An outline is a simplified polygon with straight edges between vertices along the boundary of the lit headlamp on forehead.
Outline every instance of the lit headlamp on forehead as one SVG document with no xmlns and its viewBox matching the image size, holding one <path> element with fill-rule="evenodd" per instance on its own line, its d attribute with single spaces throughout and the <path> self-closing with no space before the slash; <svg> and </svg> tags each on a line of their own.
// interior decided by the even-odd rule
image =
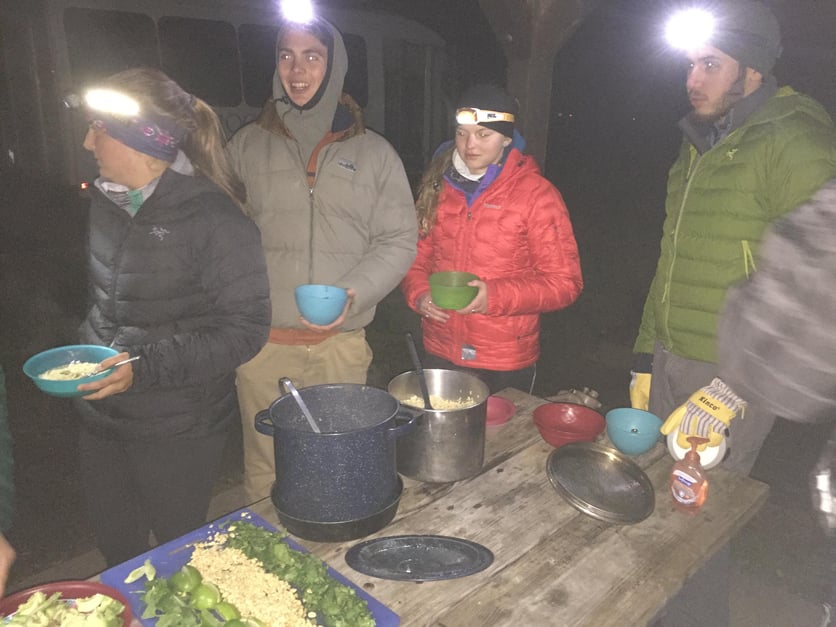
<svg viewBox="0 0 836 627">
<path fill-rule="evenodd" d="M 709 12 L 703 9 L 695 8 L 690 8 L 674 14 L 667 23 L 665 33 L 666 39 L 672 47 L 683 50 L 691 50 L 705 45 L 710 41 L 715 30 L 715 17 Z"/>
<path fill-rule="evenodd" d="M 140 111 L 139 103 L 134 99 L 120 92 L 108 89 L 89 89 L 84 96 L 84 102 L 89 109 L 95 112 L 104 113 L 120 117 L 131 117 L 139 115 Z"/>
<path fill-rule="evenodd" d="M 125 145 L 138 151 L 168 162 L 173 162 L 177 155 L 180 143 L 187 135 L 187 131 L 179 126 L 176 120 L 147 111 L 143 112 L 138 101 L 125 93 L 105 88 L 95 88 L 87 91 L 83 98 L 90 127 L 97 131 L 103 132 Z"/>
<path fill-rule="evenodd" d="M 468 125 L 495 122 L 515 122 L 515 117 L 513 114 L 475 108 L 461 108 L 456 111 L 456 122 L 459 124 Z"/>
<path fill-rule="evenodd" d="M 310 0 L 282 0 L 280 4 L 283 17 L 286 21 L 301 24 L 307 24 L 314 21 L 315 17 L 313 5 Z"/>
</svg>

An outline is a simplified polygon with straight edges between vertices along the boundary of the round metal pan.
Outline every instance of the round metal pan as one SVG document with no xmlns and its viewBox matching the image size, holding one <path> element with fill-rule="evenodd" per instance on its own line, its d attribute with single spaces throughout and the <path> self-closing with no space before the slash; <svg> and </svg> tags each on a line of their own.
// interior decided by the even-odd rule
<svg viewBox="0 0 836 627">
<path fill-rule="evenodd" d="M 655 491 L 646 473 L 634 462 L 616 450 L 591 442 L 576 442 L 554 449 L 547 461 L 547 474 L 556 491 L 578 510 L 594 518 L 613 524 L 633 524 L 642 521 L 653 512 L 655 504 Z"/>
<path fill-rule="evenodd" d="M 432 535 L 403 535 L 377 538 L 363 542 L 350 548 L 344 556 L 347 564 L 359 572 L 379 578 L 407 581 L 433 581 L 463 577 L 482 571 L 494 561 L 494 554 L 483 545 L 461 538 Z"/>
</svg>

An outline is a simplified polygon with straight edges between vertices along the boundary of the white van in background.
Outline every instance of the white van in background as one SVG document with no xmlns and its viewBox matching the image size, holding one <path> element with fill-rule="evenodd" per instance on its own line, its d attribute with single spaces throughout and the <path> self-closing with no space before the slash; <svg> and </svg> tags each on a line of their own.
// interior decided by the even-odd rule
<svg viewBox="0 0 836 627">
<path fill-rule="evenodd" d="M 229 136 L 243 124 L 254 119 L 269 96 L 275 60 L 274 46 L 279 20 L 278 0 L 1 0 L 0 11 L 0 174 L 31 177 L 45 184 L 58 183 L 80 189 L 98 174 L 92 157 L 81 147 L 87 124 L 81 111 L 66 106 L 67 98 L 103 76 L 139 65 L 159 67 L 186 89 L 207 101 L 218 112 Z M 387 137 L 401 155 L 413 184 L 437 145 L 449 135 L 441 84 L 445 60 L 443 39 L 415 21 L 380 12 L 324 9 L 320 12 L 341 30 L 350 56 L 345 89 L 364 107 L 367 125 Z"/>
</svg>

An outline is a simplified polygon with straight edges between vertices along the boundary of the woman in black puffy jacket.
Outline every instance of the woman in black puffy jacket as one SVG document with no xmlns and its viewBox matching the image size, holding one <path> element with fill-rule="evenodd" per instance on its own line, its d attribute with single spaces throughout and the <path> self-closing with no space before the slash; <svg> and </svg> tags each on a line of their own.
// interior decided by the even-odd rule
<svg viewBox="0 0 836 627">
<path fill-rule="evenodd" d="M 90 392 L 79 401 L 82 420 L 80 450 L 83 487 L 98 544 L 110 566 L 149 549 L 149 531 L 162 543 L 203 525 L 230 427 L 239 421 L 234 369 L 254 356 L 267 341 L 270 319 L 269 290 L 259 230 L 241 210 L 246 191 L 228 166 L 222 149 L 223 137 L 218 117 L 206 103 L 186 92 L 159 70 L 137 69 L 117 73 L 86 93 L 85 102 L 90 126 L 83 145 L 94 154 L 101 173 L 92 190 L 89 237 L 92 306 L 81 328 L 81 342 L 114 346 L 121 354 L 103 362 L 104 366 L 134 355 L 141 359 L 117 368 L 111 376 L 78 388 Z"/>
</svg>

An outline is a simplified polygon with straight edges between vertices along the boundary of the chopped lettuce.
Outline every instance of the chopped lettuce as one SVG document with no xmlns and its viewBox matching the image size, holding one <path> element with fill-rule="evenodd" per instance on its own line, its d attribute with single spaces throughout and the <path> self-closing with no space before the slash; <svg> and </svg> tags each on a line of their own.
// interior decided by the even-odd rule
<svg viewBox="0 0 836 627">
<path fill-rule="evenodd" d="M 98 594 L 73 600 L 64 599 L 59 591 L 48 596 L 40 590 L 31 595 L 27 601 L 18 607 L 15 613 L 6 619 L 5 625 L 22 625 L 28 627 L 48 627 L 54 625 L 65 627 L 119 627 L 122 623 L 121 615 L 125 605 L 106 595 Z"/>
</svg>

